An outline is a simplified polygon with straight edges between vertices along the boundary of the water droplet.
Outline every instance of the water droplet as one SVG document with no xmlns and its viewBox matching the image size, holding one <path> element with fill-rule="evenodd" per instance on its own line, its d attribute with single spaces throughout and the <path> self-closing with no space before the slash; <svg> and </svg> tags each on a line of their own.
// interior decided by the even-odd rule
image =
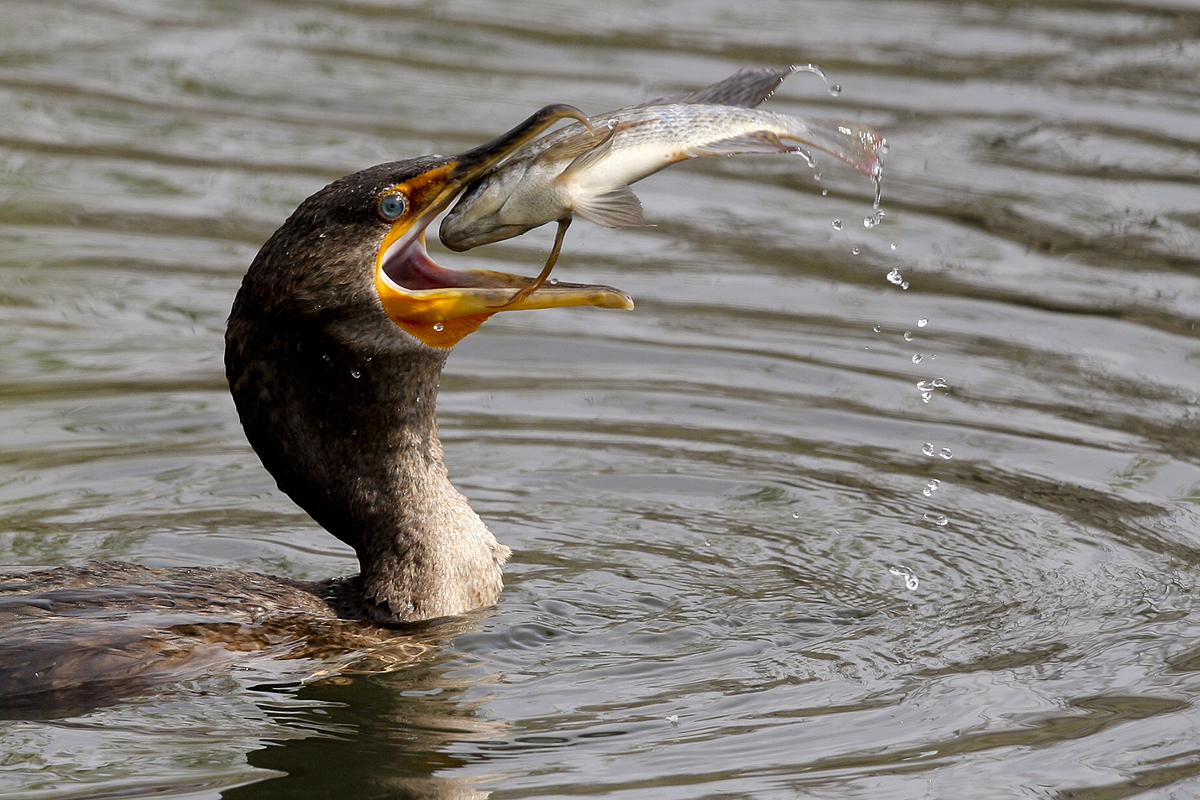
<svg viewBox="0 0 1200 800">
<path fill-rule="evenodd" d="M 913 364 L 920 364 L 924 357 L 920 354 L 914 354 L 911 359 Z"/>
<path fill-rule="evenodd" d="M 821 193 L 822 196 L 826 196 L 828 195 L 828 191 L 827 189 L 823 189 Z"/>
<path fill-rule="evenodd" d="M 924 455 L 932 457 L 935 453 L 935 448 L 932 443 L 926 442 L 922 447 L 922 451 Z"/>
<path fill-rule="evenodd" d="M 919 318 L 917 321 L 917 326 L 920 328 L 926 327 L 928 324 L 928 318 Z"/>
<path fill-rule="evenodd" d="M 878 226 L 881 222 L 882 217 L 885 216 L 885 212 L 881 211 L 876 211 L 876 212 L 865 217 L 863 221 L 864 227 L 869 229 Z"/>
<path fill-rule="evenodd" d="M 357 379 L 361 377 L 361 372 L 355 369 L 350 371 L 351 378 Z"/>
<path fill-rule="evenodd" d="M 939 527 L 943 527 L 947 525 L 949 521 L 947 517 L 944 515 L 936 513 L 926 513 L 922 516 L 927 520 L 932 522 Z"/>
<path fill-rule="evenodd" d="M 443 331 L 445 326 L 443 322 L 437 322 L 432 326 L 434 330 L 439 332 Z"/>
<path fill-rule="evenodd" d="M 937 491 L 940 486 L 940 481 L 936 479 L 931 479 L 921 493 L 926 497 L 931 497 L 935 491 Z"/>
<path fill-rule="evenodd" d="M 322 356 L 322 360 L 326 362 L 330 362 L 332 357 L 328 354 L 323 354 Z"/>
<path fill-rule="evenodd" d="M 872 330 L 876 333 L 880 333 L 881 331 L 881 325 L 876 324 L 878 325 L 873 326 Z"/>
<path fill-rule="evenodd" d="M 907 567 L 889 567 L 889 573 L 903 578 L 906 588 L 910 591 L 914 591 L 918 589 L 919 585 L 919 579 Z"/>
<path fill-rule="evenodd" d="M 885 276 L 889 282 L 895 285 L 901 285 L 903 282 L 903 278 L 898 269 L 894 268 Z"/>
<path fill-rule="evenodd" d="M 910 285 L 908 281 L 902 281 L 899 285 L 902 290 L 906 290 L 908 289 Z"/>
<path fill-rule="evenodd" d="M 828 78 L 824 71 L 816 65 L 811 63 L 802 66 L 798 65 L 793 67 L 793 71 L 810 73 L 816 75 L 828 84 Z"/>
<path fill-rule="evenodd" d="M 904 331 L 903 337 L 905 341 L 912 341 L 915 335 L 910 331 Z"/>
<path fill-rule="evenodd" d="M 837 230 L 843 230 L 843 224 L 840 219 L 834 219 L 832 222 L 832 226 Z"/>
<path fill-rule="evenodd" d="M 860 248 L 856 246 L 854 247 L 851 249 L 852 255 L 859 255 L 860 253 Z"/>
<path fill-rule="evenodd" d="M 932 392 L 921 392 L 921 399 L 922 403 L 928 404 L 931 400 L 932 396 Z"/>
<path fill-rule="evenodd" d="M 666 717 L 667 721 L 673 725 L 677 727 L 679 724 L 679 716 L 674 714 L 673 714 Z"/>
<path fill-rule="evenodd" d="M 836 97 L 840 95 L 842 91 L 840 84 L 832 84 L 828 89 L 829 96 Z"/>
<path fill-rule="evenodd" d="M 822 179 L 822 173 L 818 171 L 817 171 L 813 173 L 814 180 L 819 181 Z"/>
<path fill-rule="evenodd" d="M 931 381 L 931 386 L 936 389 L 944 389 L 948 388 L 948 382 L 943 378 L 936 378 Z"/>
<path fill-rule="evenodd" d="M 895 249 L 896 251 L 897 247 L 896 243 L 891 243 L 890 245 L 890 249 L 894 251 Z"/>
<path fill-rule="evenodd" d="M 953 456 L 951 452 L 948 448 L 944 447 L 937 453 L 942 459 L 946 460 L 950 460 Z"/>
<path fill-rule="evenodd" d="M 556 278 L 551 278 L 546 282 L 550 285 L 558 285 L 560 281 Z"/>
<path fill-rule="evenodd" d="M 792 514 L 792 518 L 795 519 L 799 519 L 801 515 L 800 512 L 793 512 Z"/>
</svg>

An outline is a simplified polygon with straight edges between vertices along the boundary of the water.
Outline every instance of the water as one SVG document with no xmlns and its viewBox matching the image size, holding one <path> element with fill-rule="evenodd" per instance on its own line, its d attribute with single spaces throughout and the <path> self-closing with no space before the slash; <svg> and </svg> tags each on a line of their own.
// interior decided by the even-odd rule
<svg viewBox="0 0 1200 800">
<path fill-rule="evenodd" d="M 13 799 L 152 795 L 162 798 L 481 797 L 1178 798 L 1200 796 L 1199 724 L 1200 421 L 1200 158 L 1200 6 L 1193 2 L 988 4 L 842 2 L 503 3 L 6 2 L 0 46 L 0 562 L 27 566 L 115 558 L 155 565 L 226 565 L 305 578 L 352 572 L 353 557 L 278 494 L 243 440 L 221 377 L 222 325 L 245 265 L 295 204 L 328 180 L 381 160 L 468 149 L 550 102 L 571 102 L 593 113 L 695 88 L 748 64 L 817 63 L 843 91 L 795 74 L 770 104 L 784 113 L 847 117 L 876 126 L 891 144 L 880 224 L 834 230 L 829 221 L 869 217 L 874 188 L 851 170 L 763 156 L 686 164 L 638 184 L 652 229 L 616 231 L 573 225 L 556 277 L 620 285 L 638 299 L 634 313 L 574 309 L 502 315 L 465 340 L 451 359 L 439 400 L 451 474 L 514 556 L 500 607 L 458 623 L 448 644 L 406 669 L 303 682 L 296 667 L 255 664 L 61 720 L 0 722 L 0 794 Z M 553 236 L 545 230 L 445 261 L 537 273 Z M 916 318 L 937 321 L 920 332 L 921 364 L 902 336 Z M 941 379 L 928 404 L 912 387 Z"/>
</svg>

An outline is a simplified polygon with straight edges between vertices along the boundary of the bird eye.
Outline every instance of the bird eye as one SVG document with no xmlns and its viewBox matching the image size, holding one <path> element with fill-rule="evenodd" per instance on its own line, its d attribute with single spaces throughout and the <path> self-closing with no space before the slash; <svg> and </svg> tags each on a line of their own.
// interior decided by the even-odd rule
<svg viewBox="0 0 1200 800">
<path fill-rule="evenodd" d="M 403 195 L 394 193 L 385 195 L 378 201 L 378 210 L 380 215 L 386 220 L 396 220 L 404 214 L 407 208 L 407 200 Z"/>
</svg>

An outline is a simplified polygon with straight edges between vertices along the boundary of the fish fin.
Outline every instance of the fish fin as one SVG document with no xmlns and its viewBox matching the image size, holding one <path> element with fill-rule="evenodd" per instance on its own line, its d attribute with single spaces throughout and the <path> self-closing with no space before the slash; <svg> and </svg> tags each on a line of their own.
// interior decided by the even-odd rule
<svg viewBox="0 0 1200 800">
<path fill-rule="evenodd" d="M 614 139 L 617 132 L 616 126 L 608 129 L 600 141 L 576 157 L 571 162 L 559 175 L 558 180 L 565 181 L 595 165 L 611 153 Z"/>
<path fill-rule="evenodd" d="M 643 227 L 647 225 L 644 219 L 642 206 L 638 197 L 627 184 L 609 192 L 576 202 L 572 211 L 586 220 L 605 227 Z"/>
<path fill-rule="evenodd" d="M 797 147 L 785 144 L 774 132 L 763 130 L 748 133 L 687 148 L 685 153 L 688 157 L 713 156 L 726 156 L 744 154 L 772 154 L 797 152 Z"/>
<path fill-rule="evenodd" d="M 784 68 L 744 68 L 728 78 L 696 91 L 679 96 L 654 100 L 642 105 L 653 105 L 673 103 L 700 103 L 754 108 L 769 99 L 784 79 L 797 69 L 794 65 Z"/>
<path fill-rule="evenodd" d="M 654 119 L 624 120 L 613 117 L 607 125 L 598 125 L 595 134 L 581 132 L 554 144 L 538 156 L 538 161 L 544 162 L 563 161 L 571 162 L 559 176 L 570 176 L 573 172 L 585 169 L 597 163 L 611 152 L 614 137 L 622 132 L 654 122 Z"/>
<path fill-rule="evenodd" d="M 591 150 L 611 134 L 607 128 L 601 128 L 594 134 L 587 131 L 580 126 L 580 130 L 567 136 L 549 147 L 539 155 L 537 160 L 546 163 L 558 161 L 570 161 Z"/>
</svg>

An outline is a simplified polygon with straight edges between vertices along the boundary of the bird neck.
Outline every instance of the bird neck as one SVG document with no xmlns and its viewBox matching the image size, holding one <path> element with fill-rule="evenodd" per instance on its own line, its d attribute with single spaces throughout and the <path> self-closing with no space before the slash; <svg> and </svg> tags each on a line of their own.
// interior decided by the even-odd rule
<svg viewBox="0 0 1200 800">
<path fill-rule="evenodd" d="M 367 400 L 357 405 L 348 416 L 366 415 L 353 430 L 343 430 L 327 449 L 342 452 L 341 463 L 357 465 L 332 478 L 341 485 L 343 511 L 325 525 L 343 540 L 353 539 L 360 564 L 365 615 L 371 618 L 413 620 L 448 616 L 495 603 L 501 587 L 500 566 L 508 555 L 448 478 L 435 412 L 436 392 L 442 365 L 441 357 L 390 365 L 388 356 L 378 356 L 359 370 L 355 383 L 368 382 Z"/>
<path fill-rule="evenodd" d="M 327 530 L 355 549 L 361 566 L 359 616 L 380 621 L 414 621 L 458 614 L 496 602 L 501 586 L 501 565 L 510 551 L 498 543 L 448 478 L 435 413 L 436 393 L 447 352 L 414 341 L 388 320 L 376 302 L 337 308 L 321 303 L 265 304 L 255 297 L 252 269 L 230 315 L 225 362 L 232 391 L 247 437 L 280 488 Z"/>
</svg>

